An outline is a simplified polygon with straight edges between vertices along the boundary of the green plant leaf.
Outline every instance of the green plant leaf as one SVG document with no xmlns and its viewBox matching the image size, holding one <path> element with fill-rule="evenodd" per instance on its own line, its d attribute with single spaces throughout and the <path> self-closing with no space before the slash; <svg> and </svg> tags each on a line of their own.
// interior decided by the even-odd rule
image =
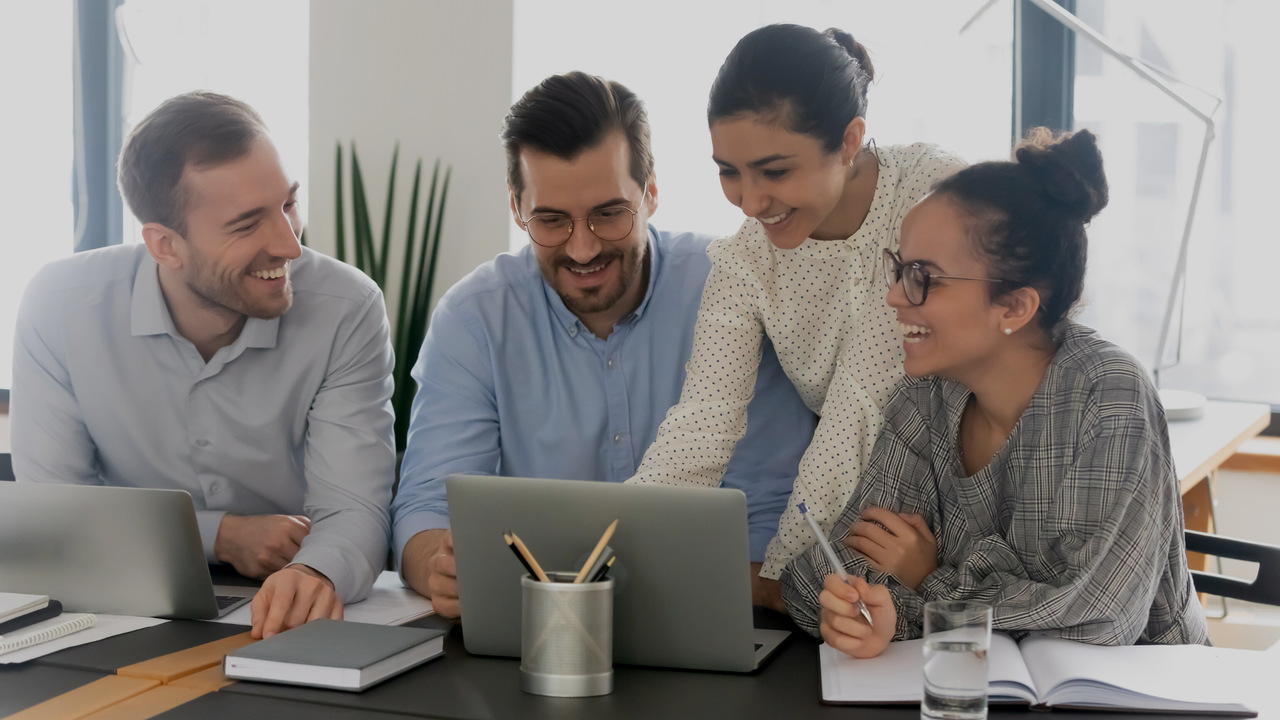
<svg viewBox="0 0 1280 720">
<path fill-rule="evenodd" d="M 353 204 L 353 219 L 355 234 L 356 266 L 376 281 L 376 275 L 371 222 L 363 178 L 354 141 L 351 148 Z"/>
<path fill-rule="evenodd" d="M 335 238 L 335 258 L 342 262 L 346 262 L 345 231 L 345 219 L 344 215 L 345 205 L 343 190 L 344 175 L 343 170 L 342 145 L 338 141 L 336 145 L 335 176 L 335 213 L 336 217 Z"/>
<path fill-rule="evenodd" d="M 388 182 L 387 197 L 385 207 L 381 247 L 378 256 L 374 258 L 374 267 L 377 274 L 374 279 L 380 287 L 385 287 L 389 265 L 389 251 L 390 247 L 397 165 L 398 167 L 399 143 L 397 142 L 394 147 Z"/>
</svg>

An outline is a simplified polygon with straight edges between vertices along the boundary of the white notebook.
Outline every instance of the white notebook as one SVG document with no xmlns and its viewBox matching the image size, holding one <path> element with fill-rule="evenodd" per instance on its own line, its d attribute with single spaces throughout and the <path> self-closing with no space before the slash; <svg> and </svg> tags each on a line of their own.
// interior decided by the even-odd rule
<svg viewBox="0 0 1280 720">
<path fill-rule="evenodd" d="M 63 614 L 54 618 L 30 625 L 7 635 L 0 636 L 0 655 L 44 643 L 93 626 L 96 622 L 96 617 L 91 614 Z"/>
<path fill-rule="evenodd" d="M 0 592 L 0 623 L 19 617 L 47 606 L 50 598 L 46 595 L 25 594 L 17 593 Z"/>
<path fill-rule="evenodd" d="M 1256 716 L 1254 712 L 1240 702 L 1248 683 L 1257 673 L 1262 652 L 1189 645 L 1095 646 L 1052 637 L 1031 636 L 1016 644 L 1008 635 L 994 632 L 988 656 L 989 702 L 1027 704 L 1046 710 L 1054 707 L 1102 710 L 1151 711 Z M 839 704 L 919 703 L 922 698 L 923 640 L 893 642 L 880 657 L 863 660 L 853 659 L 825 644 L 819 648 L 824 702 Z"/>
</svg>

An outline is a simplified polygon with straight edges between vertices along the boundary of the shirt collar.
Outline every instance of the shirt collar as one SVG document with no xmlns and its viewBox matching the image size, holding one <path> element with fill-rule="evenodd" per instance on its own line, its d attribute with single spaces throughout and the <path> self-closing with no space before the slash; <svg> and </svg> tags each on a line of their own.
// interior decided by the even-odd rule
<svg viewBox="0 0 1280 720">
<path fill-rule="evenodd" d="M 131 335 L 136 336 L 161 335 L 167 334 L 177 338 L 181 337 L 176 328 L 159 284 L 157 264 L 149 253 L 143 253 L 135 278 L 131 300 Z M 233 346 L 260 348 L 275 348 L 280 317 L 270 319 L 248 318 Z"/>
<path fill-rule="evenodd" d="M 538 265 L 536 256 L 532 248 L 528 246 L 530 259 L 538 273 L 547 300 L 556 318 L 571 337 L 587 330 L 576 315 L 569 310 L 556 292 L 541 274 L 541 269 Z M 650 224 L 647 229 L 647 249 L 649 261 L 649 277 L 644 297 L 636 310 L 621 319 L 620 323 L 632 318 L 638 319 L 642 317 L 652 296 L 657 283 L 661 267 L 661 259 L 656 229 Z"/>
</svg>

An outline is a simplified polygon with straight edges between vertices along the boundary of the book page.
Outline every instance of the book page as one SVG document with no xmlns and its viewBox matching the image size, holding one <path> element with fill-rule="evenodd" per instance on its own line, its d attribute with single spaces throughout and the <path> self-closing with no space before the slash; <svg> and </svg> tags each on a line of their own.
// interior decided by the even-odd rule
<svg viewBox="0 0 1280 720">
<path fill-rule="evenodd" d="M 854 659 L 824 643 L 819 648 L 824 703 L 919 703 L 923 696 L 923 653 L 924 643 L 923 639 L 892 642 L 880 656 L 868 659 Z M 1015 643 L 1006 635 L 995 633 L 992 637 L 988 658 L 989 698 L 995 701 L 1014 699 L 1031 703 L 1034 699 L 1032 680 Z"/>
<path fill-rule="evenodd" d="M 1030 636 L 1020 643 L 1023 656 L 1045 704 L 1096 704 L 1139 709 L 1173 709 L 1182 706 L 1189 710 L 1205 706 L 1239 704 L 1247 695 L 1245 689 L 1255 674 L 1260 652 L 1188 645 L 1097 646 L 1046 636 Z"/>
</svg>

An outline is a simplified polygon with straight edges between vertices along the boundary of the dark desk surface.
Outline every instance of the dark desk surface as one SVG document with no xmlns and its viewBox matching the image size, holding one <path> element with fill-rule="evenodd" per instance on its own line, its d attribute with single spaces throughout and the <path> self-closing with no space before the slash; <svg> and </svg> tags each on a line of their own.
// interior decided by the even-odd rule
<svg viewBox="0 0 1280 720">
<path fill-rule="evenodd" d="M 359 694 L 264 683 L 239 682 L 158 717 L 169 718 L 263 718 L 269 720 L 294 717 L 387 720 L 395 715 L 466 720 L 513 718 L 572 720 L 576 718 L 768 718 L 776 720 L 829 717 L 903 720 L 920 717 L 917 706 L 851 708 L 821 705 L 817 642 L 797 632 L 759 673 L 751 675 L 682 671 L 626 666 L 615 667 L 615 692 L 605 697 L 572 699 L 539 697 L 519 691 L 519 660 L 467 655 L 460 628 L 453 628 L 446 639 L 444 656 Z M 243 626 L 176 621 L 88 645 L 62 651 L 20 666 L 0 666 L 0 718 L 84 684 L 127 664 L 245 631 Z M 1044 718 L 1042 713 L 996 708 L 991 714 L 999 719 Z M 771 613 L 760 613 L 756 624 L 776 627 L 789 625 L 787 618 Z M 1116 714 L 1072 713 L 1071 720 L 1116 719 Z M 426 618 L 412 624 L 430 627 L 448 626 L 439 618 Z M 1180 716 L 1143 715 L 1147 718 L 1176 718 Z"/>
<path fill-rule="evenodd" d="M 43 666 L 34 661 L 22 664 L 0 665 L 0 718 L 19 712 L 46 700 L 101 678 L 105 674 L 92 671 Z"/>
</svg>

